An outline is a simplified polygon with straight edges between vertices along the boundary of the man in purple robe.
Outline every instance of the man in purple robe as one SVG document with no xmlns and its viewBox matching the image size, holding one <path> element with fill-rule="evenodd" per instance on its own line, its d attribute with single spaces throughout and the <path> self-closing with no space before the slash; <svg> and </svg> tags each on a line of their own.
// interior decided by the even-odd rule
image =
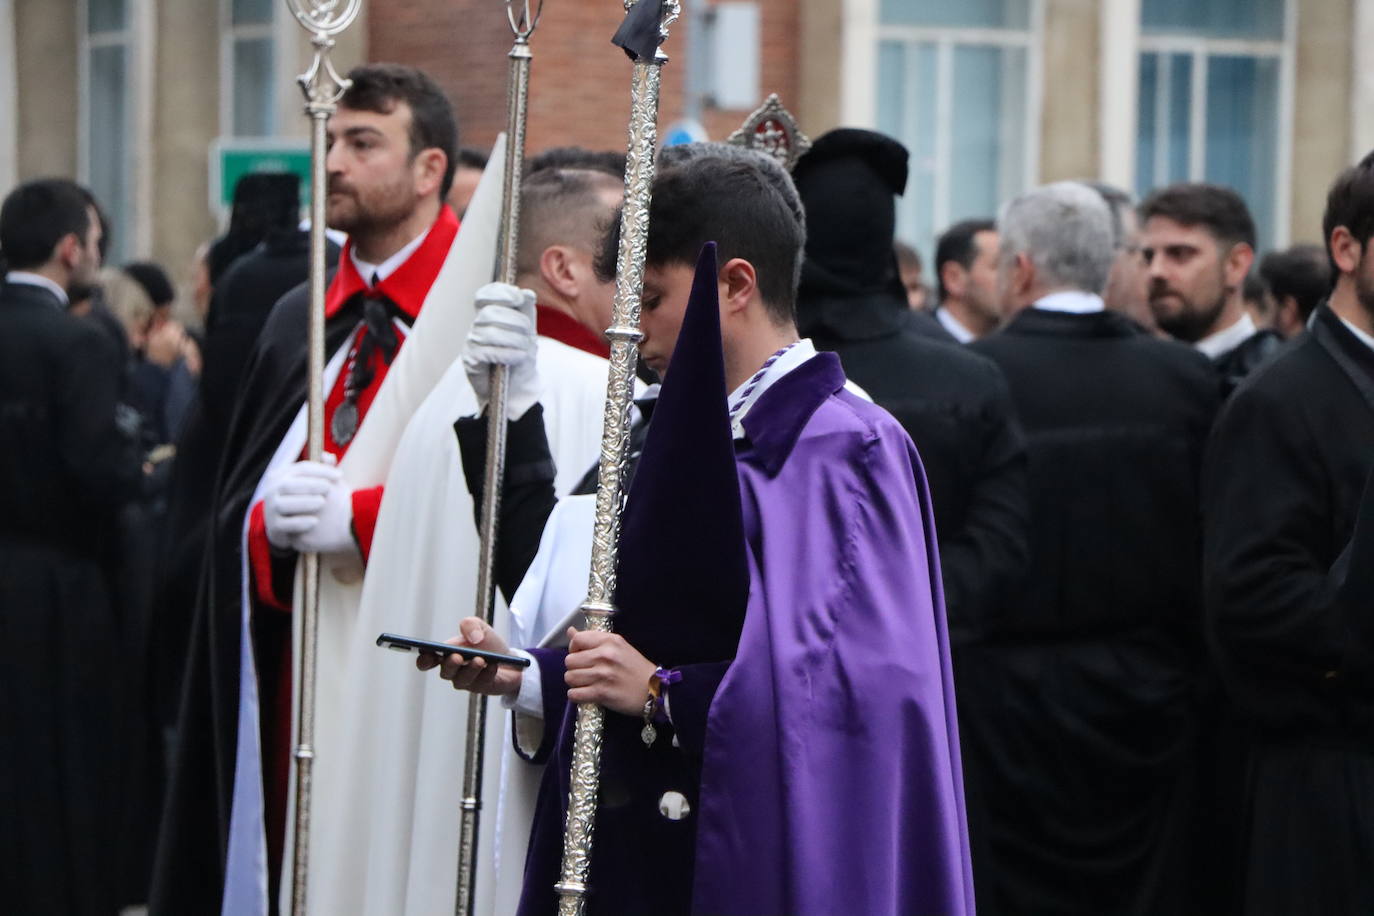
<svg viewBox="0 0 1374 916">
<path fill-rule="evenodd" d="M 548 764 L 533 828 L 520 914 L 554 913 L 576 702 L 596 702 L 608 709 L 588 905 L 590 914 L 711 914 L 715 916 L 894 916 L 974 913 L 952 684 L 936 544 L 924 474 L 912 442 L 893 417 L 848 390 L 838 359 L 797 338 L 794 303 L 805 232 L 802 215 L 774 174 L 744 162 L 703 157 L 663 171 L 655 183 L 645 279 L 642 356 L 666 378 L 627 501 L 622 529 L 615 634 L 570 631 L 568 647 L 530 649 L 536 664 L 524 672 L 447 659 L 441 673 L 458 687 L 514 699 L 522 754 Z M 505 639 L 472 617 L 452 643 L 506 651 Z"/>
</svg>

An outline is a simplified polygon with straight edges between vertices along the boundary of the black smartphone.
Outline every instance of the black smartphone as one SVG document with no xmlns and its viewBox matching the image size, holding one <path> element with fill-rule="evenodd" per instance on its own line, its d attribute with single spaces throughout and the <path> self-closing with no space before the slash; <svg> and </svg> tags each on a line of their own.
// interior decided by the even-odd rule
<svg viewBox="0 0 1374 916">
<path fill-rule="evenodd" d="M 376 640 L 377 646 L 405 652 L 414 651 L 444 656 L 457 653 L 466 659 L 480 658 L 491 664 L 523 668 L 529 667 L 530 662 L 528 658 L 472 648 L 455 646 L 440 642 L 418 639 L 383 632 Z"/>
</svg>

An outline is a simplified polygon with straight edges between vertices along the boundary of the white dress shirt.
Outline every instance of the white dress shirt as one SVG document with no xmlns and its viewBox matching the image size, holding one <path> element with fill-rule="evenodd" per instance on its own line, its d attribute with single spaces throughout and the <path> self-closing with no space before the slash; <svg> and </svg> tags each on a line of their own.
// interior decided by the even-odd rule
<svg viewBox="0 0 1374 916">
<path fill-rule="evenodd" d="M 1104 311 L 1105 307 L 1104 301 L 1099 295 L 1075 290 L 1066 290 L 1049 294 L 1033 303 L 1032 307 L 1041 310 L 1078 314 L 1087 314 Z"/>
<path fill-rule="evenodd" d="M 935 317 L 940 323 L 955 339 L 959 344 L 966 344 L 976 339 L 976 335 L 961 322 L 946 308 L 942 306 L 935 310 Z"/>
<path fill-rule="evenodd" d="M 1225 329 L 1216 332 L 1196 342 L 1193 347 L 1210 359 L 1215 360 L 1234 349 L 1256 333 L 1257 329 L 1249 312 L 1243 310 L 1241 318 Z"/>
<path fill-rule="evenodd" d="M 56 282 L 45 276 L 31 272 L 14 270 L 7 273 L 4 278 L 7 283 L 36 286 L 47 289 L 55 295 L 64 306 L 69 305 L 69 298 L 66 291 Z"/>
<path fill-rule="evenodd" d="M 357 270 L 369 287 L 373 286 L 384 281 L 400 267 L 421 245 L 429 233 L 428 229 L 379 265 L 375 265 L 365 261 L 358 255 L 356 247 L 350 249 L 350 255 Z"/>
</svg>

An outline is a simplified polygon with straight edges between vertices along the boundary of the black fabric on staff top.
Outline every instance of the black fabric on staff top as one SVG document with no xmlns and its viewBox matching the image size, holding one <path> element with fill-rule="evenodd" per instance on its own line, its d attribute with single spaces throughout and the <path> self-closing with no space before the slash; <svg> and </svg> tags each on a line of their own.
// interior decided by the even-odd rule
<svg viewBox="0 0 1374 916">
<path fill-rule="evenodd" d="M 612 39 L 612 44 L 623 49 L 631 59 L 644 62 L 653 60 L 660 44 L 662 9 L 662 0 L 640 0 L 627 14 L 624 20 Z"/>
</svg>

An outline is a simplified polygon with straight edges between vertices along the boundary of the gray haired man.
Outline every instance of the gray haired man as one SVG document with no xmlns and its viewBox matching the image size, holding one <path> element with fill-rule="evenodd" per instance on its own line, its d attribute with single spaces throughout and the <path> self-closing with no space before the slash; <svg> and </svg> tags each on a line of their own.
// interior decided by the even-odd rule
<svg viewBox="0 0 1374 916">
<path fill-rule="evenodd" d="M 1081 183 L 1064 182 L 1032 190 L 1010 201 L 999 214 L 999 289 L 1010 320 L 1004 330 L 970 345 L 1003 368 L 1028 439 L 1031 562 L 1017 601 L 984 651 L 979 670 L 960 673 L 978 680 L 985 695 L 1007 698 L 963 720 L 964 751 L 990 815 L 988 857 L 976 870 L 980 911 L 995 913 L 1191 913 L 1188 893 L 1190 741 L 1197 713 L 1193 697 L 1201 591 L 1199 565 L 1198 480 L 1203 444 L 1218 402 L 1218 381 L 1207 360 L 1184 346 L 1153 339 L 1123 315 L 1105 309 L 1101 295 L 1115 258 L 1112 216 L 1101 195 Z"/>
</svg>

